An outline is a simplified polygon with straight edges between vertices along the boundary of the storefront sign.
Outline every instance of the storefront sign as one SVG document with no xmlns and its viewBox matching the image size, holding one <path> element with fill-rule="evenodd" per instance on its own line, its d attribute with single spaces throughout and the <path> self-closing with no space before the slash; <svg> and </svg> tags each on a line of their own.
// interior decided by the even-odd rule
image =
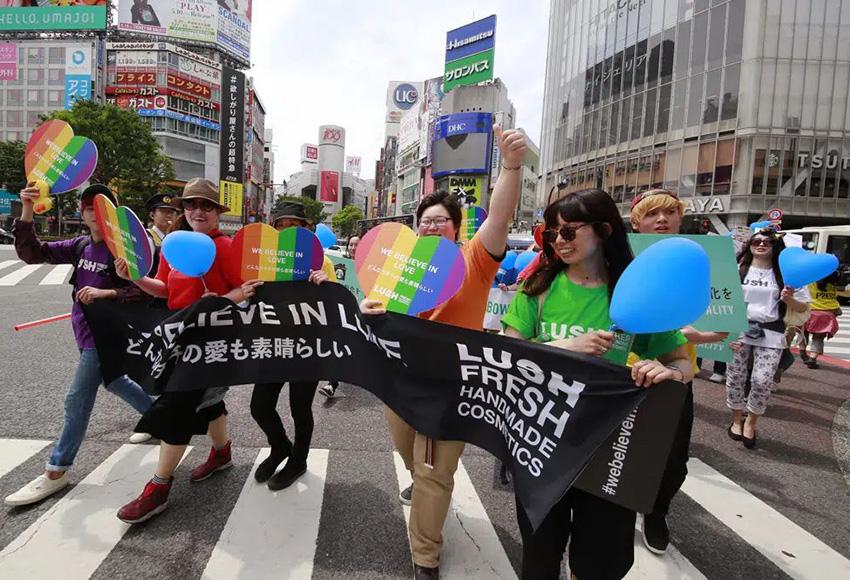
<svg viewBox="0 0 850 580">
<path fill-rule="evenodd" d="M 418 92 L 415 87 L 408 83 L 404 83 L 397 86 L 393 94 L 393 101 L 399 109 L 406 110 L 410 109 L 418 100 Z"/>
<path fill-rule="evenodd" d="M 798 167 L 802 168 L 810 166 L 813 169 L 820 169 L 825 167 L 827 169 L 835 169 L 840 166 L 842 171 L 850 170 L 850 156 L 841 156 L 835 151 L 825 154 L 812 154 L 809 152 L 798 152 L 797 157 Z"/>
<path fill-rule="evenodd" d="M 693 214 L 706 214 L 725 213 L 729 211 L 730 201 L 728 196 L 713 196 L 707 197 L 681 198 L 686 205 L 686 212 Z"/>
<path fill-rule="evenodd" d="M 118 71 L 116 74 L 116 78 L 115 83 L 118 85 L 156 85 L 156 71 L 146 72 L 134 72 Z"/>
<path fill-rule="evenodd" d="M 15 80 L 17 77 L 17 45 L 13 43 L 0 44 L 0 81 L 11 80 Z"/>
<path fill-rule="evenodd" d="M 447 92 L 458 85 L 473 85 L 493 78 L 493 63 L 495 40 L 496 16 L 494 15 L 447 32 L 445 59 L 445 65 L 443 91 Z"/>
</svg>

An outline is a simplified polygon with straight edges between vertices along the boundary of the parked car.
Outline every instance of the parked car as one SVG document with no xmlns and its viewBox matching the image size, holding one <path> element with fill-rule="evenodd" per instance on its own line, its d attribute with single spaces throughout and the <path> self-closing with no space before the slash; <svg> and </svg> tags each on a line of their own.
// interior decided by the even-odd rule
<svg viewBox="0 0 850 580">
<path fill-rule="evenodd" d="M 14 238 L 12 234 L 6 230 L 0 227 L 0 244 L 14 244 Z"/>
</svg>

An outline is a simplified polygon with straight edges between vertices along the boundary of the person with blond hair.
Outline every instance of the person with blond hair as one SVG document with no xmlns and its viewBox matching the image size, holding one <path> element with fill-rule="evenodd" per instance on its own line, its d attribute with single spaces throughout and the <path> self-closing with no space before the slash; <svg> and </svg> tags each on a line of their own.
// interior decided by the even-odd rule
<svg viewBox="0 0 850 580">
<path fill-rule="evenodd" d="M 673 498 L 687 477 L 687 463 L 694 416 L 692 382 L 689 382 L 685 401 L 673 444 L 652 512 L 644 515 L 642 530 L 643 541 L 650 551 L 659 555 L 665 553 L 669 542 L 669 530 L 666 519 Z M 686 206 L 673 191 L 662 189 L 652 189 L 639 193 L 632 201 L 630 219 L 633 229 L 642 234 L 679 235 Z M 693 366 L 694 374 L 700 370 L 696 362 L 696 345 L 718 342 L 726 338 L 727 333 L 711 332 L 702 332 L 688 326 L 680 330 L 688 341 L 685 346 Z"/>
</svg>

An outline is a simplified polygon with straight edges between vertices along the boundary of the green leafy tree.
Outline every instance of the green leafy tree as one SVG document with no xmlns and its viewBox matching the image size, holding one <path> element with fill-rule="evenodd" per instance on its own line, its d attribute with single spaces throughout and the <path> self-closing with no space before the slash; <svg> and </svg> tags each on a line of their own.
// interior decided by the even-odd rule
<svg viewBox="0 0 850 580">
<path fill-rule="evenodd" d="M 332 219 L 332 225 L 343 237 L 347 238 L 354 234 L 356 230 L 358 220 L 363 220 L 364 216 L 361 210 L 356 206 L 352 205 L 348 205 L 335 214 Z"/>
<path fill-rule="evenodd" d="M 147 198 L 163 189 L 164 185 L 175 177 L 172 161 L 163 152 L 151 132 L 150 125 L 136 113 L 110 104 L 100 104 L 86 100 L 77 100 L 71 110 L 54 111 L 44 119 L 60 119 L 69 123 L 76 134 L 87 137 L 96 143 L 98 151 L 98 164 L 91 178 L 92 182 L 108 184 L 117 193 L 121 204 L 131 207 L 144 222 L 145 217 L 144 204 Z"/>
<path fill-rule="evenodd" d="M 305 208 L 305 213 L 312 224 L 321 223 L 328 217 L 324 210 L 324 203 L 311 198 L 303 196 L 279 196 L 275 201 L 274 209 L 272 213 L 279 211 L 283 203 L 288 201 L 301 203 Z"/>
<path fill-rule="evenodd" d="M 0 143 L 0 186 L 5 186 L 6 190 L 13 193 L 17 193 L 26 186 L 26 177 L 24 173 L 24 156 L 26 144 L 20 141 L 5 141 Z"/>
</svg>

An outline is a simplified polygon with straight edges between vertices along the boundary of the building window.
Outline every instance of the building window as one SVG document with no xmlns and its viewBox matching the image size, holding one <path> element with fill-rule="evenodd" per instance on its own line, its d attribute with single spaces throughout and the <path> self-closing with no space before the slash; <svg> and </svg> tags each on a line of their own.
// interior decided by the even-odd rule
<svg viewBox="0 0 850 580">
<path fill-rule="evenodd" d="M 688 127 L 698 126 L 701 122 L 703 110 L 702 104 L 703 84 L 703 74 L 699 74 L 690 78 L 689 97 L 687 120 Z"/>
<path fill-rule="evenodd" d="M 64 64 L 65 60 L 65 47 L 53 47 L 48 49 L 48 60 L 49 64 Z"/>
<path fill-rule="evenodd" d="M 44 69 L 40 68 L 30 68 L 27 73 L 29 84 L 44 84 Z"/>
<path fill-rule="evenodd" d="M 15 131 L 7 131 L 6 134 L 6 140 L 9 141 L 16 141 L 20 140 L 20 136 L 19 132 Z"/>
<path fill-rule="evenodd" d="M 29 64 L 44 64 L 44 48 L 28 48 L 27 52 Z"/>
<path fill-rule="evenodd" d="M 691 74 L 702 73 L 705 69 L 706 44 L 708 21 L 708 13 L 702 13 L 693 20 L 693 43 L 690 60 L 691 66 Z"/>
<path fill-rule="evenodd" d="M 33 128 L 38 125 L 40 120 L 39 117 L 40 114 L 39 111 L 28 111 L 26 119 L 26 126 Z"/>
<path fill-rule="evenodd" d="M 23 89 L 7 89 L 7 105 L 12 106 L 23 106 Z"/>
<path fill-rule="evenodd" d="M 23 111 L 6 111 L 6 127 L 11 128 L 23 128 Z"/>
<path fill-rule="evenodd" d="M 64 69 L 48 69 L 48 84 L 56 86 L 57 85 L 64 85 L 65 81 L 65 73 Z"/>
<path fill-rule="evenodd" d="M 721 120 L 733 119 L 737 117 L 737 111 L 739 90 L 740 78 L 740 64 L 736 64 L 725 69 L 725 74 L 722 103 L 721 106 Z"/>
<path fill-rule="evenodd" d="M 710 13 L 710 18 L 708 42 L 708 70 L 713 70 L 723 64 L 723 56 L 724 36 L 726 21 L 726 5 L 713 7 Z"/>
<path fill-rule="evenodd" d="M 43 95 L 44 91 L 37 89 L 32 89 L 27 91 L 27 106 L 39 106 L 43 105 Z"/>
<path fill-rule="evenodd" d="M 48 106 L 57 106 L 63 103 L 62 102 L 63 92 L 58 90 L 48 90 Z"/>
</svg>

